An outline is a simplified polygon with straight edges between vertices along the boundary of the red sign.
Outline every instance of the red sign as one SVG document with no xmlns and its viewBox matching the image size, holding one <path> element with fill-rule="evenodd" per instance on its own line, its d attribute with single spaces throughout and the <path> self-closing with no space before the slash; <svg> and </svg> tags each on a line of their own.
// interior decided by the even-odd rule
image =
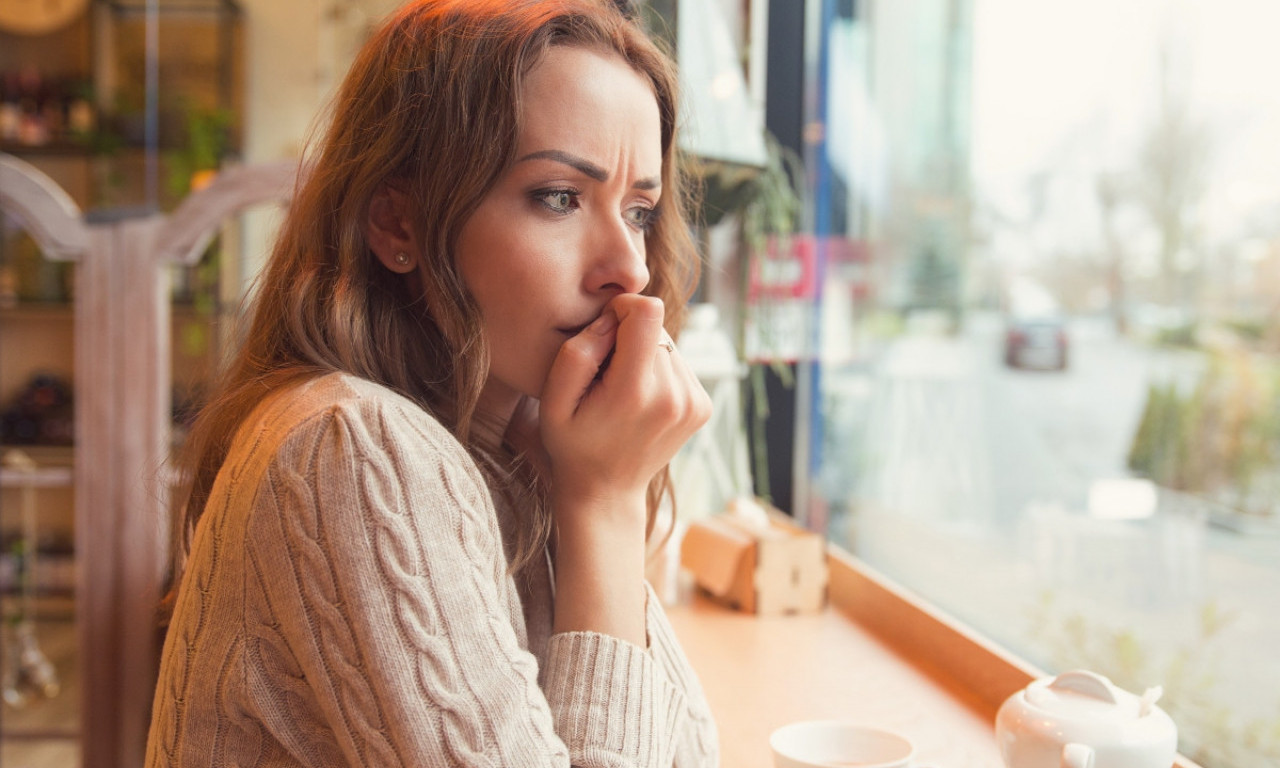
<svg viewBox="0 0 1280 768">
<path fill-rule="evenodd" d="M 784 238 L 769 238 L 762 258 L 752 259 L 747 301 L 756 302 L 762 298 L 777 299 L 813 299 L 816 294 L 817 264 L 817 251 L 820 244 L 824 251 L 823 255 L 828 265 L 864 264 L 870 261 L 870 249 L 865 241 L 838 236 L 818 239 L 806 234 L 799 234 Z"/>
</svg>

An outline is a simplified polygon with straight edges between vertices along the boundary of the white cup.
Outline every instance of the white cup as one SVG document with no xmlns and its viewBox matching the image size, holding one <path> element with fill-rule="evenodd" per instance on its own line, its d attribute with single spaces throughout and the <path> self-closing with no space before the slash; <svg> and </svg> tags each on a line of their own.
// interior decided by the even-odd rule
<svg viewBox="0 0 1280 768">
<path fill-rule="evenodd" d="M 797 722 L 778 728 L 771 734 L 770 743 L 776 768 L 906 768 L 911 765 L 914 749 L 910 741 L 893 732 L 842 721 L 828 720 Z"/>
</svg>

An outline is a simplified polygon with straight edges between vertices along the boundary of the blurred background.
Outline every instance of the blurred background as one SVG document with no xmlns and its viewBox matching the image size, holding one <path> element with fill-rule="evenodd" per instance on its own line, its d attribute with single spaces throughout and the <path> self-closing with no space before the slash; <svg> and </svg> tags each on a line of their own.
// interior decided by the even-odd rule
<svg viewBox="0 0 1280 768">
<path fill-rule="evenodd" d="M 1275 596 L 1280 585 L 1280 516 L 1277 512 L 1280 307 L 1280 99 L 1267 81 L 1278 62 L 1269 36 L 1280 16 L 1265 2 L 1036 2 L 958 0 L 809 4 L 809 83 L 806 130 L 825 129 L 800 145 L 806 168 L 806 232 L 818 243 L 803 369 L 810 368 L 799 436 L 809 455 L 797 468 L 791 509 L 809 524 L 1006 647 L 1048 669 L 1093 667 L 1132 691 L 1163 683 L 1166 707 L 1179 724 L 1182 751 L 1207 766 L 1280 765 L 1280 627 Z"/>
<path fill-rule="evenodd" d="M 1209 768 L 1280 764 L 1280 203 L 1279 9 L 1262 0 L 651 0 L 624 4 L 676 53 L 687 107 L 681 145 L 704 191 L 695 234 L 706 263 L 693 324 L 680 342 L 717 400 L 716 420 L 682 460 L 714 471 L 684 473 L 680 515 L 687 519 L 718 512 L 734 495 L 757 494 L 982 634 L 1045 669 L 1095 668 L 1131 691 L 1162 684 L 1186 754 Z M 357 48 L 396 0 L 0 0 L 0 151 L 45 173 L 97 227 L 167 215 L 227 169 L 298 159 Z M 76 623 L 77 518 L 76 464 L 90 461 L 75 440 L 76 393 L 93 392 L 76 377 L 74 347 L 113 340 L 77 337 L 77 262 L 39 249 L 30 223 L 8 208 L 0 218 L 1 587 L 4 615 L 0 766 L 88 765 Z M 263 206 L 225 222 L 195 263 L 166 267 L 168 354 L 163 405 L 173 446 L 231 340 L 230 330 L 280 217 L 278 206 Z"/>
</svg>

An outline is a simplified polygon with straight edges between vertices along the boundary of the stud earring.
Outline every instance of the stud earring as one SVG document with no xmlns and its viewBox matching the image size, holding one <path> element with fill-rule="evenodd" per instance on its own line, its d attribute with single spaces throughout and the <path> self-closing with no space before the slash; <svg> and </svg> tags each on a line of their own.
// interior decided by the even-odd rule
<svg viewBox="0 0 1280 768">
<path fill-rule="evenodd" d="M 402 266 L 408 266 L 410 262 L 410 256 L 405 252 L 401 251 L 396 253 L 393 258 L 396 264 Z"/>
</svg>

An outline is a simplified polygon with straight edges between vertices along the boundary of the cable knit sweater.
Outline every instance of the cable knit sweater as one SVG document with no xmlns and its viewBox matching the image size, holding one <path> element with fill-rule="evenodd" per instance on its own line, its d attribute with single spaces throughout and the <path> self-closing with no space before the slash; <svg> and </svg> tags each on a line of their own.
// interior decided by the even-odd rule
<svg viewBox="0 0 1280 768">
<path fill-rule="evenodd" d="M 424 410 L 382 386 L 334 373 L 273 396 L 259 406 L 238 433 L 196 532 L 162 659 L 147 752 L 147 766 L 583 766 L 689 768 L 717 765 L 717 736 L 705 699 L 653 592 L 647 606 L 648 649 L 590 631 L 551 634 L 553 595 L 548 566 L 541 560 L 515 577 L 507 572 L 516 514 L 495 501 L 478 466 L 453 436 Z"/>
</svg>

